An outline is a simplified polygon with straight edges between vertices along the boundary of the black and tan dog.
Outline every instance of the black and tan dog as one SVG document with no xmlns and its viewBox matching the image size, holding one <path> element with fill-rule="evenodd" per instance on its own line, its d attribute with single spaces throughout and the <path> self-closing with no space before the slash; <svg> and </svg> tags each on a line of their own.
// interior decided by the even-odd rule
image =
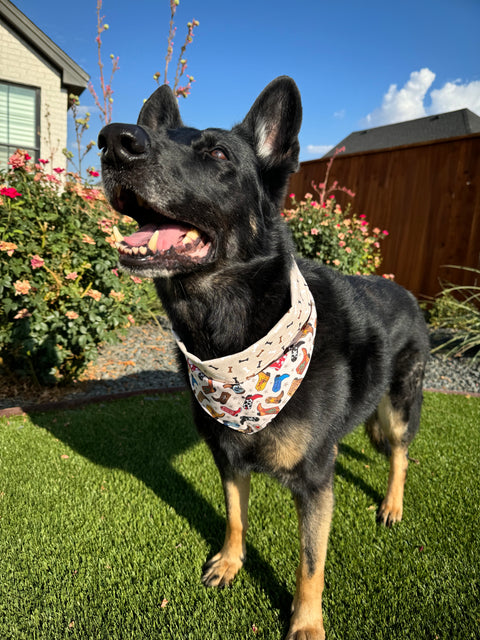
<svg viewBox="0 0 480 640">
<path fill-rule="evenodd" d="M 224 547 L 204 566 L 203 584 L 220 587 L 230 583 L 244 563 L 250 472 L 265 472 L 275 477 L 292 491 L 298 512 L 300 532 L 300 561 L 288 639 L 324 639 L 321 603 L 326 552 L 333 505 L 332 489 L 337 442 L 358 424 L 364 422 L 373 442 L 391 456 L 387 493 L 378 511 L 379 520 L 387 526 L 401 519 L 408 446 L 418 429 L 422 399 L 422 382 L 429 344 L 423 319 L 413 296 L 397 285 L 378 277 L 347 277 L 317 263 L 294 258 L 291 237 L 280 215 L 289 174 L 298 168 L 301 98 L 293 80 L 281 76 L 264 89 L 241 124 L 229 130 L 216 129 L 199 130 L 183 126 L 175 97 L 167 86 L 160 87 L 143 106 L 136 125 L 110 124 L 99 135 L 105 190 L 113 208 L 137 220 L 140 231 L 126 238 L 116 234 L 121 266 L 132 274 L 152 276 L 179 343 L 185 375 L 192 385 L 192 403 L 197 428 L 208 444 L 220 472 L 226 500 L 227 523 Z M 216 381 L 207 373 L 232 355 L 272 344 L 271 331 L 294 311 L 300 317 L 305 309 L 294 305 L 293 272 L 306 300 L 314 299 L 306 323 L 287 340 L 280 356 L 258 375 L 250 394 L 246 384 L 257 371 L 250 370 Z M 276 382 L 270 400 L 264 394 L 268 379 Z M 227 403 L 246 393 L 238 410 Z M 291 368 L 282 375 L 284 363 Z"/>
</svg>

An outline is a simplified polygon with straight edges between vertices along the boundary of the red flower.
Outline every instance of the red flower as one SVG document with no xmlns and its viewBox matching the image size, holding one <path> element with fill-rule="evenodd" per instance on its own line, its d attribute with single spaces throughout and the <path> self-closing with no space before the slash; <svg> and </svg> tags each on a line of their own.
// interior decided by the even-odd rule
<svg viewBox="0 0 480 640">
<path fill-rule="evenodd" d="M 58 174 L 60 174 L 64 172 L 64 168 L 62 168 L 56 167 L 58 168 L 54 168 L 53 171 L 54 171 Z"/>
<path fill-rule="evenodd" d="M 48 164 L 49 162 L 49 160 L 41 159 L 39 159 L 39 163 L 43 164 L 44 165 Z"/>
<path fill-rule="evenodd" d="M 90 175 L 92 177 L 99 177 L 99 172 L 92 169 L 88 169 L 87 171 Z"/>
<path fill-rule="evenodd" d="M 21 196 L 23 194 L 19 193 L 14 187 L 7 188 L 9 187 L 4 187 L 0 189 L 0 195 L 2 195 L 13 199 L 14 198 Z"/>
</svg>

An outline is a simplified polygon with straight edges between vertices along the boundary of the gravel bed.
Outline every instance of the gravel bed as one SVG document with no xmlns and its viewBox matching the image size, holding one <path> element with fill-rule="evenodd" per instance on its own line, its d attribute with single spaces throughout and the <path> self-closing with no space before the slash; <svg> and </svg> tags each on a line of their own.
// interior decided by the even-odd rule
<svg viewBox="0 0 480 640">
<path fill-rule="evenodd" d="M 11 389 L 8 384 L 0 388 L 7 391 L 0 394 L 0 410 L 18 406 L 28 408 L 36 405 L 56 402 L 73 401 L 77 402 L 118 395 L 184 387 L 184 381 L 178 370 L 175 345 L 170 332 L 167 320 L 162 318 L 159 325 L 153 324 L 136 327 L 132 327 L 119 344 L 103 346 L 99 351 L 99 356 L 97 362 L 90 365 L 77 383 L 65 389 L 44 389 L 37 392 L 27 385 L 22 388 Z M 480 393 L 480 356 L 475 363 L 468 357 L 449 357 L 441 353 L 431 354 L 427 367 L 424 388 L 451 392 Z M 436 332 L 431 335 L 432 346 L 436 346 L 446 341 L 450 336 Z"/>
</svg>

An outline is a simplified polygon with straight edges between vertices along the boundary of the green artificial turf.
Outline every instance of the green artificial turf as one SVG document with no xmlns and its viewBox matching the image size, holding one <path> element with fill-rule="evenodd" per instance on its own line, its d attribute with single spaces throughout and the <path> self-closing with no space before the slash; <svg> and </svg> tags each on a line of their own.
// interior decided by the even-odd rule
<svg viewBox="0 0 480 640">
<path fill-rule="evenodd" d="M 77 409 L 0 420 L 0 639 L 5 640 L 53 640 L 64 638 L 119 640 L 140 639 L 241 640 L 251 638 L 280 640 L 286 633 L 298 559 L 297 524 L 290 494 L 268 477 L 253 477 L 247 562 L 230 589 L 205 589 L 200 582 L 202 564 L 222 545 L 224 532 L 223 496 L 218 474 L 206 446 L 196 438 L 185 393 L 151 398 L 136 398 Z M 324 604 L 327 639 L 460 640 L 480 637 L 480 528 L 479 524 L 480 484 L 480 399 L 427 393 L 420 433 L 411 448 L 411 463 L 406 487 L 404 521 L 388 530 L 376 525 L 375 512 L 386 486 L 389 462 L 372 449 L 360 428 L 341 444 L 335 483 L 336 505 L 327 559 Z"/>
</svg>

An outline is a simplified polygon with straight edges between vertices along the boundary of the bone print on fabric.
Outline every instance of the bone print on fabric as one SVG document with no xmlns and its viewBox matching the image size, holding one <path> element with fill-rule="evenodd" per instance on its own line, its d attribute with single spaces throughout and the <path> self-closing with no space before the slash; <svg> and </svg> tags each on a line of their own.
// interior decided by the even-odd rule
<svg viewBox="0 0 480 640">
<path fill-rule="evenodd" d="M 187 351 L 182 341 L 174 334 L 175 339 L 187 362 L 191 386 L 197 400 L 206 412 L 225 426 L 249 434 L 255 433 L 269 424 L 291 398 L 300 385 L 308 369 L 314 344 L 316 329 L 316 310 L 313 297 L 294 260 L 291 272 L 291 306 L 289 310 L 265 337 L 241 352 L 220 358 L 202 361 Z"/>
</svg>

